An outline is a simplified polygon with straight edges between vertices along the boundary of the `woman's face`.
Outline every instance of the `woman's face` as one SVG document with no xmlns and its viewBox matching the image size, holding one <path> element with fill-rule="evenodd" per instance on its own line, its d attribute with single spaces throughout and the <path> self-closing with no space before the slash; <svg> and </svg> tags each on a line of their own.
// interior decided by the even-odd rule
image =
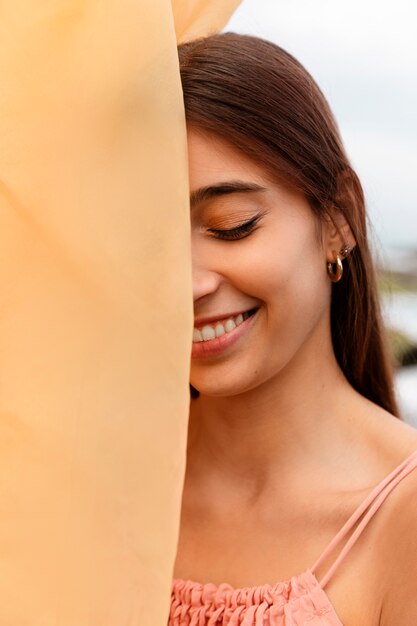
<svg viewBox="0 0 417 626">
<path fill-rule="evenodd" d="M 329 316 L 331 285 L 325 265 L 332 257 L 324 226 L 320 225 L 303 195 L 269 180 L 262 169 L 227 143 L 213 136 L 189 129 L 188 144 L 191 209 L 194 314 L 195 324 L 190 382 L 202 395 L 217 396 L 235 395 L 251 389 L 280 374 L 283 369 L 294 366 L 323 343 L 323 336 L 329 334 Z M 246 319 L 246 313 L 257 308 L 256 313 Z M 232 230 L 249 223 L 241 232 Z"/>
</svg>

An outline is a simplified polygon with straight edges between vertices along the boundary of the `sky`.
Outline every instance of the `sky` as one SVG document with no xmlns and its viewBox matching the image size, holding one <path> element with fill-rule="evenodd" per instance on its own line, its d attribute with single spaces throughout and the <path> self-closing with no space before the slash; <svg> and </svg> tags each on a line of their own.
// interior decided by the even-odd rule
<svg viewBox="0 0 417 626">
<path fill-rule="evenodd" d="M 224 30 L 256 35 L 275 42 L 295 56 L 315 78 L 330 104 L 337 120 L 347 151 L 364 187 L 369 214 L 374 227 L 374 240 L 377 246 L 411 248 L 417 250 L 417 36 L 414 0 L 352 0 L 345 2 L 326 0 L 243 0 Z"/>
</svg>

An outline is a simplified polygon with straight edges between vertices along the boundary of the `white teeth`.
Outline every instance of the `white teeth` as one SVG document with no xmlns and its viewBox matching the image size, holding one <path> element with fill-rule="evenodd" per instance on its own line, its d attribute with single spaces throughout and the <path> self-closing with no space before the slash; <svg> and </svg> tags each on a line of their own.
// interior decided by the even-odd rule
<svg viewBox="0 0 417 626">
<path fill-rule="evenodd" d="M 236 328 L 236 325 L 233 319 L 228 319 L 225 324 L 225 328 L 226 332 L 229 332 Z"/>
<path fill-rule="evenodd" d="M 219 337 L 233 330 L 250 316 L 248 311 L 242 314 L 238 314 L 235 318 L 230 318 L 223 323 L 218 321 L 215 326 L 206 325 L 201 329 L 194 328 L 193 335 L 193 342 L 209 341 L 217 337 Z"/>
<path fill-rule="evenodd" d="M 195 328 L 194 327 L 193 334 L 193 342 L 199 342 L 203 341 L 203 338 L 200 330 Z"/>
<path fill-rule="evenodd" d="M 211 326 L 207 325 L 202 328 L 201 332 L 203 340 L 205 341 L 213 339 L 216 337 L 216 332 Z"/>
<path fill-rule="evenodd" d="M 218 323 L 215 328 L 216 337 L 222 336 L 226 332 L 224 326 L 220 323 Z"/>
</svg>

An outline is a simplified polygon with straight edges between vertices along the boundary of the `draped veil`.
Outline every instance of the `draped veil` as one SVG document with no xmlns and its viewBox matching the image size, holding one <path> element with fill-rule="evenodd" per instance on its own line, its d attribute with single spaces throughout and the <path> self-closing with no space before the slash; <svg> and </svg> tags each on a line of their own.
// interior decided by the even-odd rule
<svg viewBox="0 0 417 626">
<path fill-rule="evenodd" d="M 0 625 L 5 626 L 161 626 L 166 623 L 179 523 L 189 400 L 188 378 L 193 316 L 191 284 L 185 123 L 175 43 L 221 29 L 239 2 L 235 0 L 106 0 L 5 0 L 0 7 L 0 586 Z"/>
</svg>

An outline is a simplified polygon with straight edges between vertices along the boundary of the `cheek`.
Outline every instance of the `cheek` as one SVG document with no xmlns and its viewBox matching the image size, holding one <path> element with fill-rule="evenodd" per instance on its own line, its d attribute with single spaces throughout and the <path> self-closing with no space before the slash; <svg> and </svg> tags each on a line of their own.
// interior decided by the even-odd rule
<svg viewBox="0 0 417 626">
<path fill-rule="evenodd" d="M 307 232 L 303 238 L 303 232 L 300 228 L 297 234 L 293 233 L 285 239 L 276 237 L 266 238 L 254 245 L 250 255 L 250 262 L 241 260 L 238 270 L 243 282 L 241 288 L 258 300 L 264 307 L 265 332 L 263 335 L 268 344 L 280 345 L 281 349 L 273 352 L 275 358 L 286 361 L 302 344 L 307 336 L 327 312 L 330 305 L 331 284 L 327 276 L 326 264 L 314 233 Z"/>
<path fill-rule="evenodd" d="M 311 229 L 306 229 L 304 224 L 304 228 L 292 229 L 290 233 L 266 233 L 255 239 L 237 254 L 233 257 L 233 273 L 241 285 L 242 290 L 266 303 L 277 302 L 290 298 L 295 303 L 301 305 L 310 301 L 319 301 L 328 298 L 330 292 L 325 261 L 314 233 Z"/>
</svg>

